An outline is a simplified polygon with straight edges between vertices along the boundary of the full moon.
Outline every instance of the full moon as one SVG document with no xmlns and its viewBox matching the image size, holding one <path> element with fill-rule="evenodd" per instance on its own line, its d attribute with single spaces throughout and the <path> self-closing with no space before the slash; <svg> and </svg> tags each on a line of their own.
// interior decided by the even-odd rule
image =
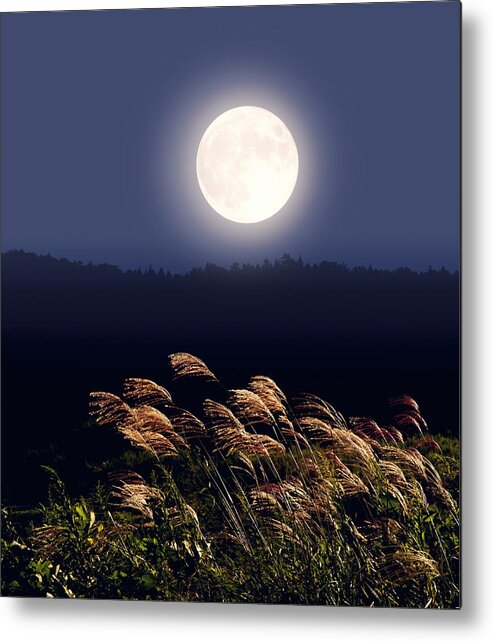
<svg viewBox="0 0 493 641">
<path fill-rule="evenodd" d="M 224 112 L 212 122 L 203 135 L 198 148 L 196 163 L 197 178 L 203 195 L 212 208 L 223 217 L 238 223 L 256 223 L 271 217 L 281 209 L 289 199 L 296 184 L 298 172 L 298 154 L 295 142 L 287 126 L 274 114 L 266 109 L 254 106 L 241 106 Z"/>
</svg>

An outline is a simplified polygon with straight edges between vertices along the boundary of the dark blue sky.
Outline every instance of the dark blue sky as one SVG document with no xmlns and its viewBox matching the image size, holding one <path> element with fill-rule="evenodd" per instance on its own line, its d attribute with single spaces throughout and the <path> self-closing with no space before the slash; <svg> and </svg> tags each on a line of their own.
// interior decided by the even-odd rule
<svg viewBox="0 0 493 641">
<path fill-rule="evenodd" d="M 2 246 L 88 261 L 113 263 L 125 267 L 153 265 L 180 272 L 210 261 L 220 264 L 276 258 L 286 252 L 309 261 L 329 260 L 386 267 L 404 265 L 420 269 L 431 265 L 457 269 L 459 248 L 459 41 L 460 4 L 454 2 L 380 4 L 12 14 L 2 16 Z M 300 170 L 297 188 L 287 205 L 272 219 L 253 225 L 241 225 L 225 220 L 210 209 L 200 192 L 195 175 L 195 153 L 203 131 L 220 112 L 246 103 L 268 108 L 285 121 L 299 146 Z"/>
</svg>

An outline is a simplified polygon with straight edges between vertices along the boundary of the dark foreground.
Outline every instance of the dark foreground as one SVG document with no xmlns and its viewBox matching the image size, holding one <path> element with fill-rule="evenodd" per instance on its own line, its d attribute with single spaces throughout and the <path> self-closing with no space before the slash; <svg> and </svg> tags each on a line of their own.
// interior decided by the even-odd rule
<svg viewBox="0 0 493 641">
<path fill-rule="evenodd" d="M 95 481 L 84 495 L 69 492 L 53 469 L 45 469 L 51 480 L 49 500 L 39 510 L 4 509 L 2 535 L 2 594 L 29 596 L 310 604 L 434 608 L 459 608 L 459 572 L 458 449 L 456 439 L 430 436 L 418 404 L 409 395 L 390 399 L 390 422 L 384 425 L 367 418 L 346 418 L 323 399 L 308 393 L 289 399 L 271 378 L 253 376 L 243 388 L 228 391 L 203 362 L 183 352 L 170 358 L 175 380 L 171 393 L 148 379 L 126 379 L 121 397 L 101 391 L 91 394 L 91 427 L 87 427 L 97 452 L 99 439 L 106 441 L 107 454 L 91 466 Z M 175 391 L 188 386 L 187 398 L 194 400 L 194 412 L 177 405 Z"/>
</svg>

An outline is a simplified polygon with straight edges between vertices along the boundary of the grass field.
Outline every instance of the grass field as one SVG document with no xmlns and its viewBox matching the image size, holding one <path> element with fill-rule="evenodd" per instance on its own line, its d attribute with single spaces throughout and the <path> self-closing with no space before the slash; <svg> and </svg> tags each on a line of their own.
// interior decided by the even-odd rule
<svg viewBox="0 0 493 641">
<path fill-rule="evenodd" d="M 124 445 L 113 456 L 102 459 L 94 469 L 105 481 L 98 481 L 84 497 L 68 491 L 54 469 L 45 469 L 51 478 L 49 497 L 38 509 L 26 511 L 5 507 L 2 512 L 2 594 L 11 595 L 80 598 L 105 598 L 378 606 L 382 607 L 459 608 L 459 447 L 457 439 L 430 435 L 416 400 L 404 395 L 390 400 L 391 421 L 384 426 L 369 418 L 344 417 L 326 401 L 308 393 L 289 400 L 271 378 L 255 375 L 244 389 L 227 389 L 200 359 L 182 352 L 169 357 L 176 384 L 203 390 L 199 409 L 177 407 L 169 391 L 149 379 L 126 379 L 121 396 L 97 391 L 90 396 L 95 451 L 99 430 L 116 432 Z"/>
</svg>

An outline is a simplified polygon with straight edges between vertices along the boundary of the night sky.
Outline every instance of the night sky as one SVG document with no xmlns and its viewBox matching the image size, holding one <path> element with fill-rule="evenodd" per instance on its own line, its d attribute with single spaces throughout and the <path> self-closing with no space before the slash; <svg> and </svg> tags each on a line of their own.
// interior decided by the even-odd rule
<svg viewBox="0 0 493 641">
<path fill-rule="evenodd" d="M 150 10 L 13 14 L 2 16 L 2 250 L 22 249 L 76 260 L 113 263 L 125 268 L 151 265 L 181 272 L 209 261 L 226 266 L 234 262 L 260 262 L 289 253 L 308 261 L 333 260 L 355 265 L 458 268 L 459 246 L 459 4 L 455 2 Z M 289 126 L 299 148 L 300 172 L 294 194 L 285 207 L 271 219 L 252 225 L 239 225 L 217 215 L 203 199 L 195 176 L 195 154 L 202 134 L 213 119 L 227 109 L 242 105 L 255 105 L 272 110 Z"/>
</svg>

